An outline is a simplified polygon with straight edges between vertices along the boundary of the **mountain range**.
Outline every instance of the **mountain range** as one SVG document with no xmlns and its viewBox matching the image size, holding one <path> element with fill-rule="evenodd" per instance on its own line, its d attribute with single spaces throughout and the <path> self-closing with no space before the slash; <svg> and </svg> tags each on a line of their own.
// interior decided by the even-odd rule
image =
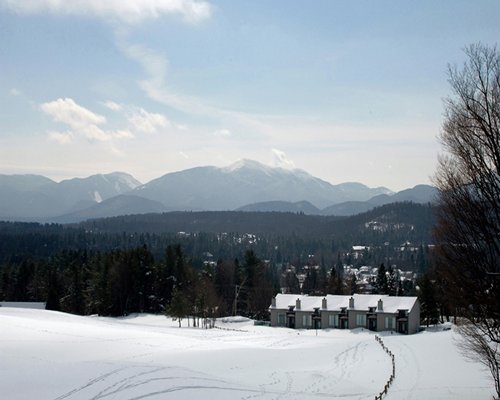
<svg viewBox="0 0 500 400">
<path fill-rule="evenodd" d="M 65 180 L 58 183 L 48 178 L 37 175 L 0 175 L 0 219 L 9 220 L 52 222 L 78 222 L 88 219 L 133 214 L 155 213 L 171 211 L 265 211 L 298 212 L 306 214 L 347 216 L 363 212 L 384 204 L 402 201 L 413 201 L 419 203 L 431 202 L 436 194 L 436 189 L 427 185 L 419 185 L 414 188 L 395 193 L 384 187 L 372 188 L 356 182 L 333 185 L 302 170 L 292 170 L 267 166 L 252 160 L 241 160 L 227 167 L 198 167 L 166 174 L 143 185 L 129 174 L 118 172 Z"/>
<path fill-rule="evenodd" d="M 130 175 L 125 173 L 115 172 L 116 173 L 94 175 L 86 178 L 76 178 L 62 181 L 58 183 L 48 178 L 38 175 L 0 175 L 0 218 L 8 220 L 28 220 L 41 221 L 88 208 L 105 200 L 131 191 L 142 184 Z"/>
</svg>

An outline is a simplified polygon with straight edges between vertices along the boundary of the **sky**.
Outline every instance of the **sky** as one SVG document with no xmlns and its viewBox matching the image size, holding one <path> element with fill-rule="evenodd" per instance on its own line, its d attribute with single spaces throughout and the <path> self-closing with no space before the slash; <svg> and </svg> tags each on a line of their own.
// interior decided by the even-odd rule
<svg viewBox="0 0 500 400">
<path fill-rule="evenodd" d="M 500 2 L 496 0 L 394 1 L 268 0 L 0 0 L 0 174 L 39 174 L 58 180 L 116 171 L 128 172 L 144 183 L 167 173 L 204 165 L 226 166 L 241 159 L 253 159 L 268 165 L 301 169 L 334 184 L 355 181 L 374 187 L 384 186 L 396 191 L 431 181 L 441 149 L 438 138 L 443 120 L 443 99 L 452 94 L 447 80 L 447 66 L 464 64 L 463 47 L 476 42 L 494 46 L 500 37 Z"/>
</svg>

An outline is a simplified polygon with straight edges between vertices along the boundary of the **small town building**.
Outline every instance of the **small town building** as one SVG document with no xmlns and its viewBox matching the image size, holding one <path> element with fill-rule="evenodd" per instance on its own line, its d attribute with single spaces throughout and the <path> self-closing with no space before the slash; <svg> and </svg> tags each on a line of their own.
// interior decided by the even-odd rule
<svg viewBox="0 0 500 400">
<path fill-rule="evenodd" d="M 398 297 L 385 295 L 361 294 L 355 294 L 351 296 L 338 295 L 314 296 L 287 294 L 278 294 L 272 301 L 270 308 L 271 320 L 271 326 L 278 326 L 299 329 L 347 329 L 364 328 L 374 331 L 393 331 L 404 334 L 412 334 L 419 331 L 420 323 L 420 305 L 417 297 Z"/>
</svg>

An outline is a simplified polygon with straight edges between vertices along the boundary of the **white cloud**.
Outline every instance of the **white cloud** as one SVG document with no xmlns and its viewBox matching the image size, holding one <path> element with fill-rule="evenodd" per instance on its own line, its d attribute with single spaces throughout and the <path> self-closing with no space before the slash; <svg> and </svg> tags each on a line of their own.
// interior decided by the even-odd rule
<svg viewBox="0 0 500 400">
<path fill-rule="evenodd" d="M 139 85 L 149 98 L 167 106 L 191 115 L 195 115 L 207 117 L 221 122 L 237 128 L 244 128 L 258 133 L 269 132 L 273 130 L 263 119 L 250 114 L 235 111 L 213 106 L 202 100 L 196 97 L 183 95 L 173 92 L 167 85 L 168 60 L 165 56 L 141 45 L 130 45 L 123 43 L 118 43 L 118 45 L 127 56 L 141 65 L 146 75 L 146 79 L 139 81 Z"/>
<path fill-rule="evenodd" d="M 122 157 L 126 155 L 117 143 L 136 138 L 136 134 L 141 133 L 149 134 L 171 125 L 167 118 L 161 114 L 149 112 L 139 107 L 111 102 L 101 103 L 109 108 L 115 108 L 121 117 L 124 124 L 128 123 L 128 127 L 124 129 L 110 129 L 106 127 L 106 118 L 78 104 L 71 97 L 40 104 L 41 110 L 52 118 L 55 122 L 59 122 L 68 126 L 68 131 L 51 131 L 47 133 L 48 140 L 63 145 L 75 142 L 79 138 L 87 139 L 89 143 L 97 142 L 103 144 L 102 148 L 115 156 Z"/>
<path fill-rule="evenodd" d="M 276 149 L 272 148 L 273 158 L 273 165 L 277 167 L 285 168 L 290 169 L 294 169 L 295 167 L 295 163 L 290 159 L 287 156 L 283 151 Z"/>
<path fill-rule="evenodd" d="M 164 115 L 156 113 L 151 113 L 141 108 L 136 108 L 133 112 L 128 118 L 129 123 L 133 126 L 134 129 L 140 132 L 147 133 L 153 133 L 157 132 L 159 128 L 164 128 L 170 125 L 170 123 Z"/>
<path fill-rule="evenodd" d="M 112 101 L 108 101 L 100 103 L 109 109 L 113 111 L 121 111 L 123 107 L 122 105 Z"/>
<path fill-rule="evenodd" d="M 13 88 L 8 92 L 13 96 L 20 96 L 22 94 L 18 89 L 14 88 Z"/>
<path fill-rule="evenodd" d="M 73 100 L 70 98 L 60 99 L 50 102 L 42 103 L 40 107 L 44 112 L 52 117 L 54 121 L 63 123 L 68 125 L 74 133 L 83 135 L 86 139 L 101 141 L 108 141 L 112 138 L 111 134 L 97 126 L 106 122 L 106 118 L 91 111 L 79 105 Z"/>
<path fill-rule="evenodd" d="M 156 133 L 160 128 L 164 128 L 171 125 L 170 121 L 162 114 L 149 112 L 142 108 L 131 105 L 120 104 L 113 101 L 107 101 L 100 103 L 104 106 L 113 111 L 120 112 L 125 115 L 127 120 L 133 129 L 139 132 L 146 133 Z M 117 137 L 135 137 L 130 131 L 125 131 L 129 133 L 126 136 L 123 132 Z"/>
<path fill-rule="evenodd" d="M 131 139 L 135 137 L 133 133 L 128 130 L 119 130 L 112 133 L 113 138 L 122 139 Z"/>
<path fill-rule="evenodd" d="M 168 62 L 165 56 L 157 53 L 150 49 L 140 45 L 124 45 L 119 47 L 121 47 L 126 55 L 131 59 L 139 63 L 143 68 L 149 80 L 141 82 L 141 86 L 146 82 L 155 87 L 163 88 L 165 81 L 165 77 L 168 66 Z"/>
<path fill-rule="evenodd" d="M 118 157 L 124 157 L 126 155 L 123 151 L 112 145 L 111 144 L 109 151 L 114 155 Z"/>
<path fill-rule="evenodd" d="M 0 5 L 10 9 L 16 12 L 30 14 L 45 12 L 67 15 L 93 15 L 102 18 L 115 18 L 126 23 L 137 23 L 147 19 L 156 19 L 166 15 L 181 15 L 186 22 L 195 23 L 208 19 L 211 15 L 211 6 L 207 1 L 203 0 L 0 0 Z"/>
<path fill-rule="evenodd" d="M 71 98 L 60 98 L 51 102 L 42 103 L 40 107 L 47 114 L 53 117 L 54 121 L 58 122 L 62 122 L 67 124 L 74 129 L 77 129 L 83 126 L 94 125 L 105 123 L 106 121 L 105 117 L 99 115 L 79 105 Z"/>
<path fill-rule="evenodd" d="M 220 129 L 214 132 L 215 137 L 216 136 L 223 137 L 229 137 L 233 135 L 229 129 Z"/>
<path fill-rule="evenodd" d="M 60 144 L 67 144 L 71 143 L 73 139 L 73 135 L 69 132 L 61 132 L 53 131 L 48 133 L 48 136 L 49 140 L 54 141 Z"/>
</svg>

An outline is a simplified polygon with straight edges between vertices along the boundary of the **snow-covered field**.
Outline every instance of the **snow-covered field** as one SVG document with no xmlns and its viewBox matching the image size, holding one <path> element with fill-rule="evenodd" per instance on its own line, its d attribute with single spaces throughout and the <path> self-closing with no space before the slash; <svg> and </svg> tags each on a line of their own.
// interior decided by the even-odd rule
<svg viewBox="0 0 500 400">
<path fill-rule="evenodd" d="M 0 398 L 9 400 L 118 399 L 122 400 L 155 399 L 319 399 L 323 398 L 372 399 L 380 392 L 391 373 L 391 360 L 374 339 L 374 334 L 366 331 L 318 331 L 302 331 L 256 326 L 250 321 L 218 321 L 217 326 L 224 329 L 179 328 L 176 322 L 161 316 L 141 315 L 118 319 L 94 317 L 80 317 L 51 311 L 0 307 Z M 395 354 L 397 376 L 385 399 L 490 399 L 494 391 L 487 374 L 479 365 L 465 361 L 455 348 L 452 330 L 406 336 L 381 334 L 385 343 Z"/>
</svg>

